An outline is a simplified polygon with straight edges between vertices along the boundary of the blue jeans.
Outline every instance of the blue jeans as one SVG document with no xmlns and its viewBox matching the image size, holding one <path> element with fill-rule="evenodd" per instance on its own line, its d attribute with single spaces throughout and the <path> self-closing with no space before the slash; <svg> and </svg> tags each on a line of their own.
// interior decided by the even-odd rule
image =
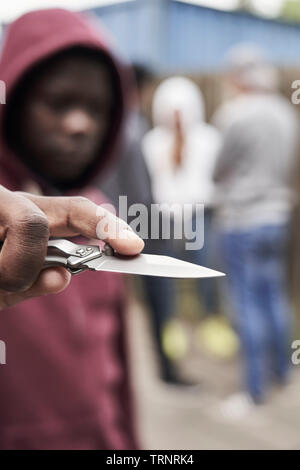
<svg viewBox="0 0 300 470">
<path fill-rule="evenodd" d="M 262 226 L 245 231 L 224 232 L 221 236 L 221 243 L 234 305 L 236 312 L 236 325 L 239 333 L 245 360 L 247 389 L 254 399 L 258 401 L 264 398 L 270 372 L 281 382 L 285 382 L 288 372 L 290 332 L 290 308 L 287 294 L 286 279 L 286 254 L 288 231 L 288 224 L 284 225 L 270 225 Z"/>
</svg>

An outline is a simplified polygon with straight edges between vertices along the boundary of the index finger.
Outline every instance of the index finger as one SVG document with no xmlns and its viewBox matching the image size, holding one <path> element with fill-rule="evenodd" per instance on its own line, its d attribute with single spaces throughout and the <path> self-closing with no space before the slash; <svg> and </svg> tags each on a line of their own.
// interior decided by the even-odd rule
<svg viewBox="0 0 300 470">
<path fill-rule="evenodd" d="M 97 205 L 88 199 L 83 197 L 55 197 L 37 196 L 23 193 L 21 194 L 33 201 L 47 216 L 49 225 L 50 235 L 57 237 L 70 237 L 80 235 L 90 238 L 96 238 L 104 240 L 110 244 L 118 253 L 126 255 L 134 255 L 140 253 L 144 247 L 144 243 L 142 239 L 136 235 L 130 226 L 103 207 Z"/>
</svg>

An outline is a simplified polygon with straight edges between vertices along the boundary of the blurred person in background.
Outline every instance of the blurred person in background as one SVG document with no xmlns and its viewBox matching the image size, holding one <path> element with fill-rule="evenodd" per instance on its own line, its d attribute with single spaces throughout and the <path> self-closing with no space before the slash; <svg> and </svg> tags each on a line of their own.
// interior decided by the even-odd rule
<svg viewBox="0 0 300 470">
<path fill-rule="evenodd" d="M 9 348 L 9 362 L 1 369 L 0 406 L 0 449 L 133 449 L 137 447 L 130 389 L 124 324 L 125 298 L 121 274 L 105 273 L 88 273 L 74 278 L 69 287 L 63 292 L 54 296 L 32 299 L 1 312 L 0 325 L 1 336 Z M 122 69 L 105 44 L 100 32 L 93 30 L 81 16 L 61 9 L 51 9 L 28 13 L 11 24 L 7 31 L 0 60 L 0 74 L 7 87 L 7 104 L 1 107 L 1 181 L 9 190 L 21 190 L 31 187 L 41 195 L 86 195 L 98 204 L 106 201 L 95 185 L 95 179 L 112 158 L 124 111 L 124 80 Z M 136 240 L 136 235 L 131 231 L 132 240 Z"/>
<path fill-rule="evenodd" d="M 200 89 L 193 81 L 185 77 L 175 76 L 165 80 L 158 86 L 153 97 L 152 114 L 154 128 L 145 135 L 143 142 L 143 151 L 151 179 L 155 203 L 167 205 L 165 210 L 170 211 L 175 226 L 178 215 L 176 209 L 181 213 L 185 204 L 193 204 L 192 218 L 193 230 L 204 230 L 204 247 L 188 250 L 184 247 L 185 239 L 169 242 L 169 250 L 175 252 L 177 257 L 206 266 L 212 265 L 212 257 L 214 250 L 214 235 L 211 224 L 213 209 L 214 184 L 212 177 L 217 155 L 221 142 L 219 132 L 212 126 L 205 122 L 205 107 L 203 97 Z M 215 315 L 218 311 L 216 284 L 215 280 L 209 279 L 196 280 L 197 293 L 204 308 L 205 316 Z M 197 204 L 204 204 L 204 221 L 203 212 L 195 210 Z M 177 209 L 172 207 L 173 203 L 177 205 Z M 198 233 L 200 239 L 202 234 Z"/>
<path fill-rule="evenodd" d="M 148 232 L 149 238 L 145 240 L 145 252 L 153 254 L 166 254 L 168 248 L 165 240 L 160 239 L 151 239 L 151 206 L 154 202 L 149 172 L 143 156 L 142 147 L 142 141 L 150 126 L 147 114 L 151 106 L 155 75 L 147 66 L 140 64 L 133 64 L 133 71 L 136 87 L 132 87 L 131 94 L 131 111 L 127 120 L 123 145 L 123 150 L 118 161 L 110 171 L 101 178 L 99 183 L 102 192 L 108 196 L 118 210 L 120 196 L 127 196 L 127 207 L 137 203 L 143 204 L 147 207 L 149 216 L 148 223 Z M 175 293 L 174 285 L 171 279 L 143 276 L 142 280 L 147 302 L 150 308 L 150 321 L 152 325 L 155 343 L 158 355 L 159 376 L 164 382 L 180 385 L 185 385 L 186 381 L 178 375 L 175 367 L 165 350 L 163 343 L 165 325 L 173 318 Z M 130 224 L 130 216 L 127 220 Z"/>
<path fill-rule="evenodd" d="M 141 141 L 144 135 L 149 129 L 149 124 L 146 116 L 142 110 L 142 104 L 148 99 L 144 97 L 144 90 L 146 97 L 151 92 L 154 75 L 150 69 L 141 65 L 135 65 L 133 70 L 136 86 L 132 83 L 131 85 L 129 101 L 130 111 L 126 121 L 122 147 L 125 146 L 125 150 L 119 153 L 121 154 L 114 166 L 108 169 L 106 173 L 100 176 L 100 186 L 103 193 L 106 194 L 113 203 L 117 210 L 119 206 L 119 196 L 123 195 L 127 196 L 127 205 L 129 206 L 138 202 L 150 206 L 153 200 L 149 175 L 141 151 Z"/>
<path fill-rule="evenodd" d="M 291 309 L 287 293 L 286 276 L 286 254 L 289 237 L 290 218 L 294 200 L 291 185 L 296 153 L 298 124 L 296 115 L 289 102 L 278 93 L 279 80 L 277 70 L 267 62 L 259 49 L 249 44 L 243 44 L 231 50 L 227 57 L 229 80 L 236 96 L 218 109 L 212 121 L 223 132 L 223 141 L 214 173 L 214 179 L 216 183 L 218 204 L 217 221 L 220 232 L 221 248 L 223 254 L 235 312 L 235 324 L 241 340 L 245 364 L 246 388 L 251 398 L 243 394 L 230 397 L 224 405 L 230 408 L 239 400 L 246 405 L 239 409 L 244 410 L 252 403 L 261 403 L 266 399 L 268 383 L 273 380 L 284 385 L 288 377 L 289 354 L 291 325 Z"/>
</svg>

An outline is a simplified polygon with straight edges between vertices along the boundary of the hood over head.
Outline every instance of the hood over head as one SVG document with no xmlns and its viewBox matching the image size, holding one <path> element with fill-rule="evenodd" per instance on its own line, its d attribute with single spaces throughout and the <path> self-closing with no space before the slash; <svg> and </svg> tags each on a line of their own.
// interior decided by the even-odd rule
<svg viewBox="0 0 300 470">
<path fill-rule="evenodd" d="M 174 112 L 179 111 L 182 121 L 183 127 L 187 129 L 205 119 L 205 109 L 203 97 L 200 89 L 193 81 L 184 77 L 177 76 L 166 79 L 159 85 L 154 94 L 152 108 L 153 122 L 155 126 L 169 127 L 173 127 L 174 117 Z"/>
<path fill-rule="evenodd" d="M 9 26 L 6 33 L 0 60 L 0 77 L 6 86 L 6 105 L 0 106 L 0 162 L 7 170 L 16 188 L 19 189 L 19 184 L 27 177 L 38 181 L 43 186 L 48 185 L 42 178 L 32 172 L 22 160 L 20 155 L 15 155 L 5 131 L 5 124 L 12 96 L 14 92 L 25 77 L 37 66 L 59 53 L 76 47 L 85 48 L 98 52 L 101 59 L 105 58 L 113 74 L 118 102 L 117 109 L 101 154 L 87 170 L 81 179 L 76 184 L 76 189 L 82 187 L 99 174 L 107 165 L 112 156 L 121 125 L 124 109 L 124 86 L 121 66 L 106 45 L 107 33 L 96 30 L 79 14 L 73 13 L 63 9 L 47 9 L 30 12 L 20 17 Z"/>
</svg>

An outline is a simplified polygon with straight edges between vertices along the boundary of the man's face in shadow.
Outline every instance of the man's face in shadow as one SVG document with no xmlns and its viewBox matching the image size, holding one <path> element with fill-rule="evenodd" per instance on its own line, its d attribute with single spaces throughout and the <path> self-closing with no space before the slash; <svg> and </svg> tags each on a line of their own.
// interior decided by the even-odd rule
<svg viewBox="0 0 300 470">
<path fill-rule="evenodd" d="M 20 114 L 20 126 L 21 142 L 27 162 L 40 174 L 55 182 L 65 182 L 76 181 L 93 161 L 98 157 L 110 129 L 115 113 L 113 80 L 111 70 L 106 63 L 91 55 L 73 52 L 63 54 L 52 60 L 35 75 L 33 81 L 28 88 Z"/>
</svg>

